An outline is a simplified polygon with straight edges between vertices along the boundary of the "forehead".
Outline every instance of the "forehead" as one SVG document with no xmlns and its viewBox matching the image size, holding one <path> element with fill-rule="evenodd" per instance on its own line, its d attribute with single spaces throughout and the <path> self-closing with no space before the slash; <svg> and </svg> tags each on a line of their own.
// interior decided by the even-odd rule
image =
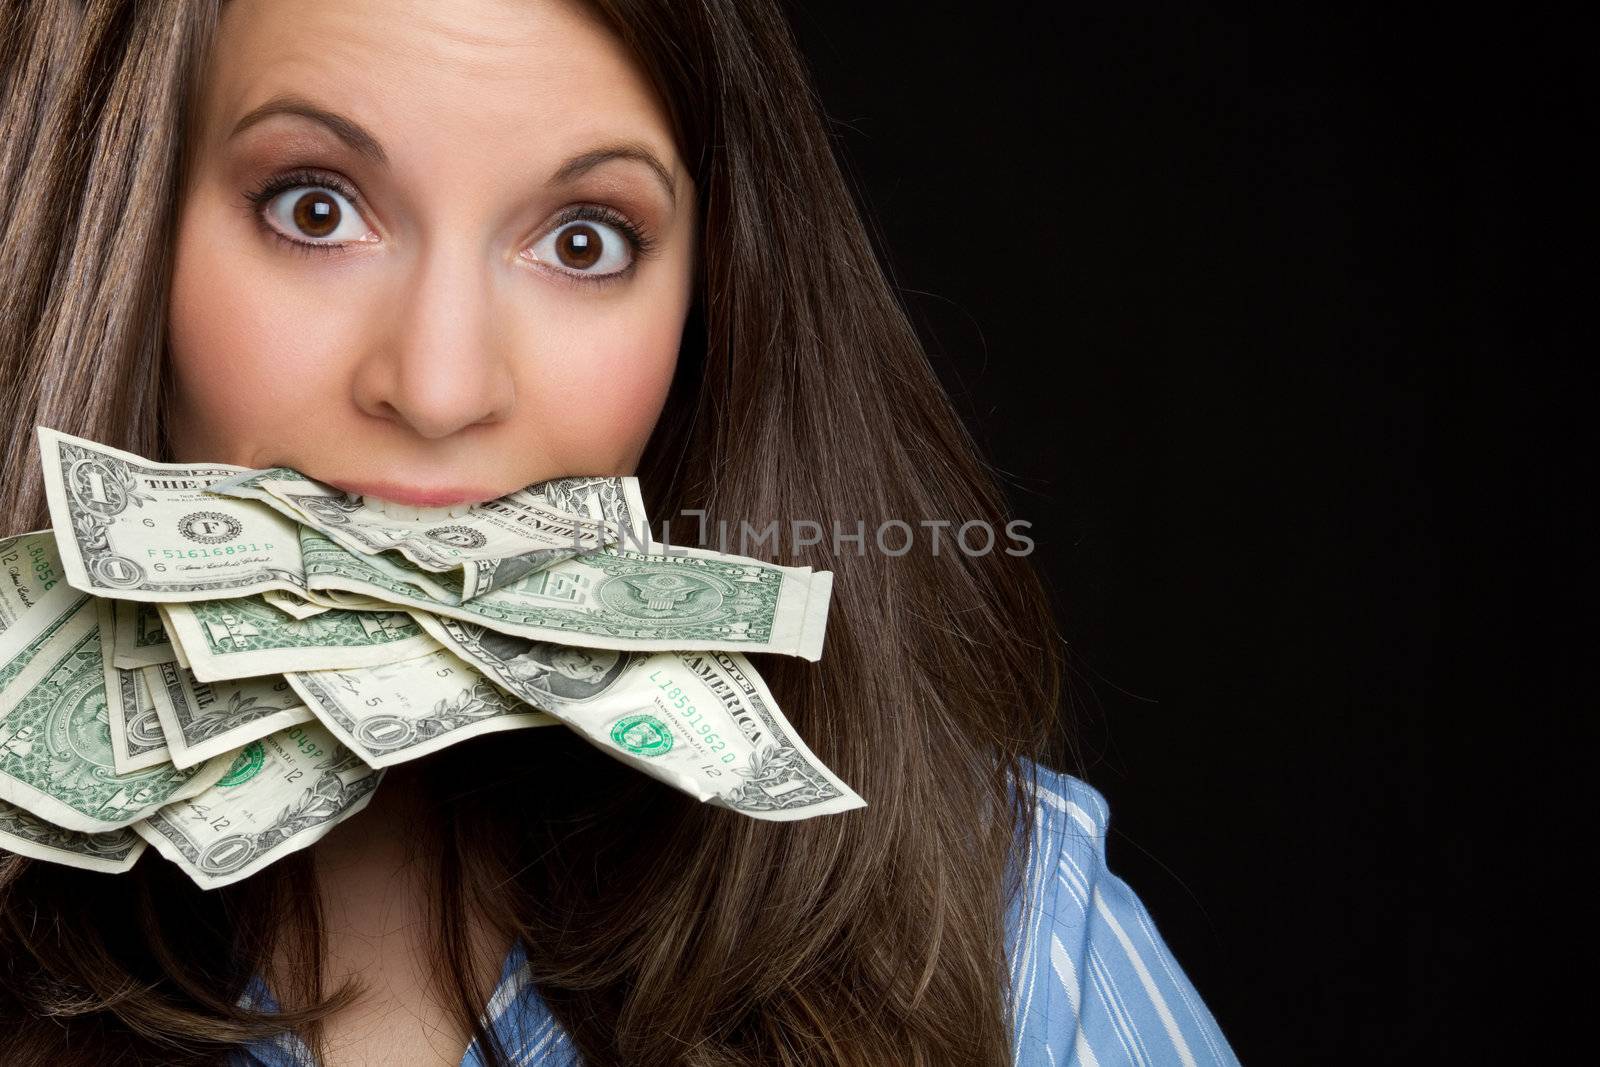
<svg viewBox="0 0 1600 1067">
<path fill-rule="evenodd" d="M 630 138 L 646 143 L 677 169 L 668 116 L 647 79 L 625 47 L 596 17 L 571 0 L 246 0 L 225 0 L 198 104 L 208 138 L 223 140 L 239 117 L 276 96 L 289 92 L 352 118 L 375 135 L 393 158 L 404 159 L 408 146 L 421 157 L 490 160 L 482 153 L 550 155 L 584 147 L 598 138 Z"/>
</svg>

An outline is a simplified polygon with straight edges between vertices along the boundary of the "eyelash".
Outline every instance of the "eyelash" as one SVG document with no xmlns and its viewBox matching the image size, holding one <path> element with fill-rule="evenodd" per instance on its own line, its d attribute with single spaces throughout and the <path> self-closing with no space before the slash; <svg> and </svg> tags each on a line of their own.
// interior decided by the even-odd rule
<svg viewBox="0 0 1600 1067">
<path fill-rule="evenodd" d="M 298 253 L 309 255 L 331 254 L 345 250 L 343 244 L 300 241 L 285 235 L 266 221 L 264 215 L 267 205 L 281 192 L 306 186 L 327 188 L 342 195 L 360 210 L 362 200 L 350 183 L 332 173 L 300 169 L 268 177 L 243 195 L 252 217 L 263 230 Z M 628 268 L 605 275 L 591 275 L 556 267 L 554 271 L 565 279 L 582 284 L 604 284 L 623 280 L 632 275 L 641 259 L 650 258 L 658 249 L 659 241 L 621 212 L 600 204 L 578 204 L 564 209 L 552 223 L 552 232 L 575 221 L 597 221 L 617 229 L 628 242 L 633 253 Z"/>
</svg>

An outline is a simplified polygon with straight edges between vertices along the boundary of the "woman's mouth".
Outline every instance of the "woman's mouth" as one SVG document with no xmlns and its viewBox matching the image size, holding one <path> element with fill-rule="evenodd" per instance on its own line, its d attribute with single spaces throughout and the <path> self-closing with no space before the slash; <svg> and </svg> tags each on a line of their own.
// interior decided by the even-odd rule
<svg viewBox="0 0 1600 1067">
<path fill-rule="evenodd" d="M 472 488 L 457 487 L 423 488 L 383 483 L 350 483 L 322 479 L 324 483 L 352 495 L 359 496 L 369 508 L 390 518 L 406 521 L 429 521 L 466 515 L 475 504 L 494 499 L 503 494 Z"/>
</svg>

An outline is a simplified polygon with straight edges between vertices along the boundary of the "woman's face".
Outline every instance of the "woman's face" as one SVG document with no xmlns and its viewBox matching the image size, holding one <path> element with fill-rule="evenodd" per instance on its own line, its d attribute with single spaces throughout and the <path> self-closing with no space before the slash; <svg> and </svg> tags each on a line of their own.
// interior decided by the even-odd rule
<svg viewBox="0 0 1600 1067">
<path fill-rule="evenodd" d="M 409 506 L 432 507 L 490 498 L 553 476 L 632 473 L 665 401 L 692 292 L 695 196 L 664 109 L 624 48 L 572 3 L 533 0 L 227 0 L 199 103 L 191 176 L 181 202 L 168 330 L 176 403 L 169 420 L 176 460 L 291 467 L 347 490 Z"/>
</svg>

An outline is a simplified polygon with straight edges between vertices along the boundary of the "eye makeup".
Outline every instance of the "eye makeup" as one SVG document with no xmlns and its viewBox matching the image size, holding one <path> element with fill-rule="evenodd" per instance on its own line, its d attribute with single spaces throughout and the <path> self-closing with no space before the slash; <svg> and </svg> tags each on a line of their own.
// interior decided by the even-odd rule
<svg viewBox="0 0 1600 1067">
<path fill-rule="evenodd" d="M 267 177 L 243 193 L 245 206 L 251 218 L 262 231 L 298 253 L 313 255 L 342 251 L 354 242 L 316 242 L 291 238 L 267 221 L 266 212 L 272 201 L 283 192 L 299 188 L 321 188 L 341 194 L 360 214 L 362 201 L 354 186 L 338 175 L 331 172 L 304 168 L 296 168 Z"/>
<path fill-rule="evenodd" d="M 635 273 L 640 261 L 655 255 L 659 247 L 659 240 L 617 209 L 597 204 L 586 203 L 569 206 L 561 211 L 541 237 L 557 232 L 567 225 L 582 221 L 597 222 L 619 231 L 628 245 L 631 253 L 628 265 L 620 270 L 602 274 L 593 274 L 538 262 L 566 280 L 582 284 L 602 284 L 621 280 Z"/>
<path fill-rule="evenodd" d="M 266 219 L 271 203 L 283 193 L 299 189 L 323 189 L 339 194 L 364 218 L 363 201 L 353 184 L 334 172 L 315 168 L 297 167 L 270 175 L 243 192 L 243 205 L 259 229 L 301 255 L 339 254 L 360 241 L 312 241 L 291 237 Z M 539 265 L 560 278 L 582 284 L 602 284 L 621 280 L 633 274 L 640 260 L 658 253 L 660 242 L 645 226 L 618 209 L 598 203 L 578 203 L 562 209 L 541 234 L 540 239 L 575 222 L 596 222 L 611 228 L 621 234 L 630 252 L 628 267 L 604 274 L 592 274 L 534 260 Z"/>
</svg>

